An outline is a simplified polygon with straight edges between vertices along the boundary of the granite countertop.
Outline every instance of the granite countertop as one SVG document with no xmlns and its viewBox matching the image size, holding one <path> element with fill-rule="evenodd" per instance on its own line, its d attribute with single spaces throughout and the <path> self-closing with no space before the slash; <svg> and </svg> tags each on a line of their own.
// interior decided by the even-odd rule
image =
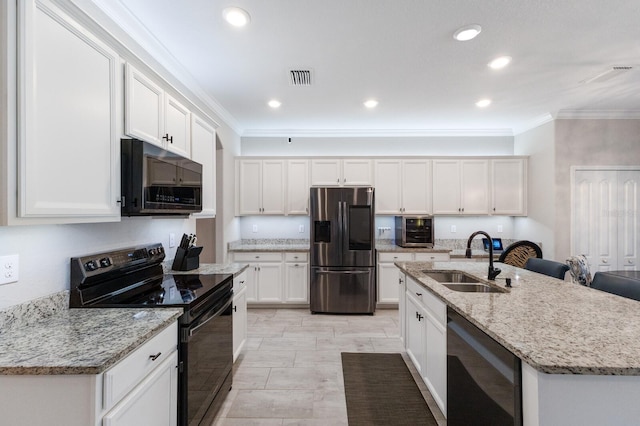
<svg viewBox="0 0 640 426">
<path fill-rule="evenodd" d="M 204 263 L 199 265 L 201 266 L 197 269 L 186 271 L 177 271 L 171 269 L 172 261 L 163 263 L 164 271 L 167 274 L 173 274 L 177 275 L 182 274 L 201 274 L 205 275 L 220 274 L 232 274 L 234 278 L 241 274 L 248 266 L 248 264 L 239 263 L 211 264 Z"/>
<path fill-rule="evenodd" d="M 494 283 L 504 288 L 505 278 L 512 278 L 513 288 L 507 293 L 466 293 L 450 290 L 427 276 L 422 270 L 457 270 L 466 272 L 487 282 L 487 263 L 462 262 L 395 262 L 399 268 L 525 362 L 541 372 L 555 374 L 612 375 L 640 375 L 640 306 L 639 302 L 500 263 L 495 265 L 503 270 Z"/>
<path fill-rule="evenodd" d="M 235 241 L 228 244 L 228 250 L 231 252 L 240 252 L 244 251 L 249 252 L 266 252 L 270 251 L 277 252 L 285 251 L 290 252 L 308 252 L 310 249 L 310 241 L 307 239 L 244 239 L 246 240 Z"/>
<path fill-rule="evenodd" d="M 0 374 L 7 375 L 98 374 L 105 371 L 175 321 L 182 313 L 182 309 L 170 308 L 142 309 L 120 308 L 102 308 L 100 309 L 67 309 L 42 318 L 26 327 L 10 327 L 5 330 L 0 330 Z"/>
<path fill-rule="evenodd" d="M 407 248 L 396 245 L 392 240 L 376 240 L 375 247 L 378 252 L 408 252 L 431 253 L 448 253 L 452 250 L 449 248 L 439 246 L 435 246 L 432 248 Z"/>
</svg>

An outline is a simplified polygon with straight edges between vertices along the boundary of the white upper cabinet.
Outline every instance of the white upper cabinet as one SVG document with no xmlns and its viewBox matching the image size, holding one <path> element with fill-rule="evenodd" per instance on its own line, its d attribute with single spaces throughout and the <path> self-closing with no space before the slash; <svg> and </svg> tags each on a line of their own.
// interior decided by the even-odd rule
<svg viewBox="0 0 640 426">
<path fill-rule="evenodd" d="M 424 159 L 409 160 L 404 159 L 375 160 L 376 204 L 376 214 L 431 214 L 431 161 Z"/>
<path fill-rule="evenodd" d="M 236 215 L 258 215 L 262 214 L 279 215 L 284 215 L 285 177 L 285 160 L 276 159 L 270 160 L 240 160 L 236 162 L 237 180 L 237 203 Z"/>
<path fill-rule="evenodd" d="M 373 161 L 369 159 L 311 159 L 311 186 L 368 186 L 373 185 Z"/>
<path fill-rule="evenodd" d="M 309 160 L 305 159 L 296 159 L 292 160 L 287 160 L 287 180 L 286 184 L 287 190 L 286 215 L 308 215 L 310 187 L 309 182 Z"/>
<path fill-rule="evenodd" d="M 157 145 L 186 157 L 190 157 L 191 151 L 191 112 L 176 99 L 164 91 L 164 89 L 130 64 L 126 64 L 125 125 L 125 134 Z"/>
<path fill-rule="evenodd" d="M 447 215 L 459 214 L 470 215 L 483 215 L 489 213 L 489 160 L 463 159 L 434 159 L 433 164 L 433 213 Z"/>
<path fill-rule="evenodd" d="M 517 215 L 526 215 L 527 211 L 527 163 L 526 159 L 518 158 L 512 159 L 497 159 L 491 160 L 491 174 L 492 208 L 490 213 L 495 214 L 516 216 Z"/>
<path fill-rule="evenodd" d="M 165 101 L 164 113 L 165 117 L 164 124 L 164 133 L 162 137 L 165 142 L 167 149 L 189 158 L 191 153 L 191 113 L 187 108 L 174 98 L 165 93 L 164 99 Z"/>
<path fill-rule="evenodd" d="M 164 102 L 163 98 L 164 90 L 145 75 L 129 64 L 126 64 L 125 99 L 126 104 L 125 111 L 125 133 L 130 136 L 161 146 L 163 146 L 162 136 L 164 117 Z"/>
<path fill-rule="evenodd" d="M 116 221 L 120 218 L 119 121 L 121 117 L 121 80 L 118 54 L 48 0 L 27 0 L 18 2 L 19 59 L 18 64 L 19 85 L 18 90 L 18 217 L 39 219 L 42 223 L 59 223 Z"/>
<path fill-rule="evenodd" d="M 193 160 L 203 165 L 202 184 L 202 212 L 191 215 L 200 218 L 209 217 L 215 217 L 216 213 L 216 136 L 215 129 L 200 117 L 192 113 L 191 134 L 191 156 Z"/>
</svg>

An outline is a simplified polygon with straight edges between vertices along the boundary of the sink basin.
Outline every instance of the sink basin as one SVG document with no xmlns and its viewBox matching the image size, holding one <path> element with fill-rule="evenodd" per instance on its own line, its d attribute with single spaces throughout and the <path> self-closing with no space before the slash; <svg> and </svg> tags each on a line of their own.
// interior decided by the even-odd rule
<svg viewBox="0 0 640 426">
<path fill-rule="evenodd" d="M 471 276 L 461 272 L 451 271 L 438 271 L 424 270 L 423 273 L 429 277 L 437 281 L 446 287 L 452 290 L 462 292 L 491 293 L 505 293 L 507 291 L 496 286 L 486 284 Z"/>
<path fill-rule="evenodd" d="M 492 293 L 502 293 L 507 292 L 500 288 L 480 283 L 442 283 L 442 285 L 452 290 L 462 292 Z"/>
<path fill-rule="evenodd" d="M 478 279 L 460 272 L 448 272 L 450 271 L 443 272 L 423 271 L 427 276 L 441 283 L 481 283 Z"/>
</svg>

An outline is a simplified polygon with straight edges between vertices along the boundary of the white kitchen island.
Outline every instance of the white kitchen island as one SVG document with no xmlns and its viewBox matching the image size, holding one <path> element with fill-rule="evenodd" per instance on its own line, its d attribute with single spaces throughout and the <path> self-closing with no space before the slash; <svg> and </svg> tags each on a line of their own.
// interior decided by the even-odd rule
<svg viewBox="0 0 640 426">
<path fill-rule="evenodd" d="M 505 288 L 505 278 L 511 278 L 513 287 L 504 293 L 468 293 L 451 290 L 426 275 L 425 270 L 462 271 L 487 283 L 487 263 L 445 262 L 398 262 L 397 266 L 413 281 L 460 314 L 522 360 L 523 425 L 631 425 L 640 422 L 640 404 L 636 403 L 640 392 L 640 306 L 638 302 L 503 264 L 496 264 L 503 270 L 494 284 Z"/>
</svg>

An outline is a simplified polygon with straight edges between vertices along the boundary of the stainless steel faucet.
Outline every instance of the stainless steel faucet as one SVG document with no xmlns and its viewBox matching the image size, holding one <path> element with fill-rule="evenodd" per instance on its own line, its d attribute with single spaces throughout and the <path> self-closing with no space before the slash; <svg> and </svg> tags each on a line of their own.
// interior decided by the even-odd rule
<svg viewBox="0 0 640 426">
<path fill-rule="evenodd" d="M 489 259 L 488 276 L 488 280 L 495 280 L 496 276 L 500 274 L 501 270 L 498 268 L 494 268 L 493 263 L 493 241 L 489 234 L 483 231 L 477 231 L 472 234 L 469 238 L 467 243 L 466 254 L 466 258 L 471 258 L 472 251 L 471 246 L 472 240 L 479 234 L 486 236 L 489 242 Z"/>
</svg>

